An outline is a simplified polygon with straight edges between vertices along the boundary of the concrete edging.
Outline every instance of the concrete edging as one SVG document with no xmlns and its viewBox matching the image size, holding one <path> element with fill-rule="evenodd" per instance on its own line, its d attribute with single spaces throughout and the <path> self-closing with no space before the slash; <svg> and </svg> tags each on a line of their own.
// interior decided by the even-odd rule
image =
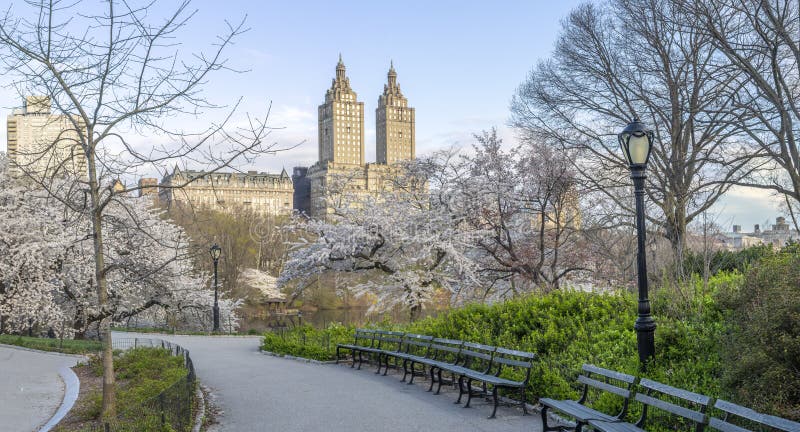
<svg viewBox="0 0 800 432">
<path fill-rule="evenodd" d="M 59 423 L 69 412 L 73 407 L 79 395 L 80 385 L 80 381 L 71 368 L 64 367 L 59 370 L 59 373 L 65 386 L 65 392 L 61 403 L 55 414 L 39 429 L 39 432 L 45 432 L 49 431 Z"/>
<path fill-rule="evenodd" d="M 198 410 L 195 416 L 194 426 L 193 424 L 192 432 L 200 432 L 202 427 L 205 414 L 205 401 L 203 393 L 201 387 L 198 382 L 196 390 L 196 396 L 198 399 Z"/>
<path fill-rule="evenodd" d="M 329 361 L 322 361 L 300 357 L 284 354 L 275 353 L 259 349 L 259 352 L 264 355 L 268 355 L 270 356 L 284 358 L 301 362 L 316 364 L 322 365 L 329 364 L 333 364 L 337 363 L 333 360 Z"/>
</svg>

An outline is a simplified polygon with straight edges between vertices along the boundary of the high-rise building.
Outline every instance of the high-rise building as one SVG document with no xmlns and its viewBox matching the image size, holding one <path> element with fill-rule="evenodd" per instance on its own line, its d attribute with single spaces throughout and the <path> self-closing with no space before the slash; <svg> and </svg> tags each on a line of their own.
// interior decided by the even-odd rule
<svg viewBox="0 0 800 432">
<path fill-rule="evenodd" d="M 27 175 L 36 178 L 55 176 L 74 175 L 86 178 L 86 161 L 80 142 L 80 136 L 85 126 L 79 117 L 64 115 L 52 114 L 50 97 L 45 96 L 27 96 L 21 109 L 15 109 L 7 119 L 7 147 L 11 174 L 15 176 Z"/>
<path fill-rule="evenodd" d="M 415 109 L 408 106 L 408 101 L 402 94 L 395 70 L 391 62 L 388 74 L 388 83 L 384 85 L 383 94 L 379 96 L 376 112 L 376 155 L 377 163 L 384 164 L 392 164 L 399 161 L 415 159 Z"/>
<path fill-rule="evenodd" d="M 349 79 L 346 75 L 346 69 L 340 54 L 336 70 L 336 75 L 332 82 L 331 88 L 327 90 L 324 103 L 318 107 L 318 117 L 319 163 L 328 161 L 342 164 L 363 165 L 365 161 L 364 132 L 364 102 L 358 102 L 356 92 L 352 90 Z"/>
</svg>

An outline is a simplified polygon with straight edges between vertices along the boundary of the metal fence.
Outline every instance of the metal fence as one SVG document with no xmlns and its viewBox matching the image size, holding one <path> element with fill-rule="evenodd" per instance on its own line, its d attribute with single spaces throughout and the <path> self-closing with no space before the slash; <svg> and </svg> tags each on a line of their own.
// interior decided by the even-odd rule
<svg viewBox="0 0 800 432">
<path fill-rule="evenodd" d="M 183 358 L 184 364 L 188 371 L 186 376 L 181 378 L 159 394 L 138 405 L 121 412 L 114 419 L 96 427 L 93 431 L 114 432 L 170 430 L 181 432 L 192 430 L 194 409 L 193 405 L 196 388 L 196 376 L 192 361 L 188 350 L 176 344 L 159 339 L 145 338 L 124 338 L 112 340 L 112 346 L 114 350 L 125 350 L 145 347 L 166 349 L 174 356 Z"/>
</svg>

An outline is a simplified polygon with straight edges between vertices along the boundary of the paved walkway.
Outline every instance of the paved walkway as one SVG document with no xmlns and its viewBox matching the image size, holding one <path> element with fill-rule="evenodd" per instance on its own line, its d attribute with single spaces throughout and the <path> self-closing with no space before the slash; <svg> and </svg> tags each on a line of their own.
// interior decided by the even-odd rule
<svg viewBox="0 0 800 432">
<path fill-rule="evenodd" d="M 39 430 L 55 413 L 61 403 L 64 396 L 65 387 L 59 371 L 73 366 L 79 361 L 78 357 L 23 350 L 0 345 L 0 420 L 0 428 L 4 431 L 18 431 L 23 432 Z"/>
<path fill-rule="evenodd" d="M 228 337 L 182 336 L 147 334 L 139 337 L 160 338 L 176 342 L 190 351 L 198 375 L 203 384 L 211 388 L 216 397 L 216 403 L 223 412 L 215 431 L 334 431 L 351 432 L 361 430 L 413 431 L 464 430 L 502 432 L 518 431 L 535 432 L 541 430 L 539 415 L 522 416 L 522 412 L 511 408 L 500 408 L 497 419 L 489 420 L 490 407 L 482 401 L 473 400 L 473 407 L 469 409 L 453 404 L 457 396 L 451 393 L 436 396 L 426 392 L 427 385 L 408 386 L 396 376 L 376 376 L 369 368 L 358 371 L 342 365 L 320 365 L 263 355 L 258 351 L 260 337 Z M 114 333 L 117 338 L 137 336 L 130 333 Z"/>
</svg>

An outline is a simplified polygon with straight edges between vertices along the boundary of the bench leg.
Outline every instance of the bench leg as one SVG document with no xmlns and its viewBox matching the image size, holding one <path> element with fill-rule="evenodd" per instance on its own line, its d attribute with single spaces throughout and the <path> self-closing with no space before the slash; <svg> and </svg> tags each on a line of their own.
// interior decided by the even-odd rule
<svg viewBox="0 0 800 432">
<path fill-rule="evenodd" d="M 379 353 L 377 355 L 377 366 L 378 364 L 377 371 L 374 373 L 379 375 L 382 367 L 382 355 L 383 354 Z"/>
<path fill-rule="evenodd" d="M 527 415 L 529 414 L 527 410 L 526 401 L 526 397 L 525 388 L 524 386 L 520 388 L 520 398 L 521 404 L 523 411 L 523 415 Z"/>
<path fill-rule="evenodd" d="M 408 361 L 409 360 L 405 359 L 403 361 L 403 372 L 404 370 L 403 376 L 401 380 L 401 382 L 405 382 L 408 372 L 407 365 Z"/>
<path fill-rule="evenodd" d="M 389 356 L 388 354 L 384 356 L 385 361 L 385 365 L 383 366 L 385 367 L 383 375 L 386 376 L 388 372 L 389 366 Z"/>
<path fill-rule="evenodd" d="M 436 391 L 435 394 L 440 394 L 440 392 L 442 384 L 442 369 L 438 369 L 437 373 L 438 381 L 438 386 Z"/>
<path fill-rule="evenodd" d="M 362 351 L 359 351 L 358 353 L 359 363 L 357 369 L 360 370 L 362 366 L 363 362 L 363 355 Z"/>
<path fill-rule="evenodd" d="M 463 376 L 460 376 L 458 380 L 459 394 L 458 400 L 453 403 L 458 404 L 462 403 L 461 402 L 462 396 L 464 392 L 463 391 Z"/>
<path fill-rule="evenodd" d="M 471 401 L 473 393 L 472 388 L 472 384 L 471 386 L 472 379 L 467 379 L 467 392 L 468 398 L 464 408 L 469 408 L 470 406 Z"/>
<path fill-rule="evenodd" d="M 547 412 L 549 408 L 548 406 L 543 406 L 541 412 L 541 416 L 543 428 L 542 430 L 543 432 L 554 431 L 562 431 L 565 429 L 560 426 L 548 426 L 548 419 Z M 576 432 L 581 432 L 582 427 L 583 425 L 578 421 L 576 427 L 574 430 Z"/>
<path fill-rule="evenodd" d="M 429 369 L 430 380 L 430 384 L 428 389 L 427 392 L 432 392 L 435 381 L 435 369 L 432 365 Z"/>
<path fill-rule="evenodd" d="M 410 366 L 410 372 L 411 376 L 409 382 L 406 384 L 411 385 L 412 385 L 415 377 L 416 376 L 415 367 L 414 368 L 415 362 L 413 361 L 411 361 Z"/>
<path fill-rule="evenodd" d="M 351 350 L 351 357 L 352 359 L 351 364 L 351 368 L 354 368 L 355 366 L 356 358 L 356 354 L 357 352 Z"/>
<path fill-rule="evenodd" d="M 498 388 L 497 386 L 493 386 L 492 394 L 493 402 L 493 409 L 492 414 L 487 418 L 492 419 L 496 417 L 496 413 L 498 406 Z"/>
<path fill-rule="evenodd" d="M 335 364 L 338 364 L 340 360 L 340 347 L 337 347 L 336 350 L 336 357 Z"/>
</svg>

